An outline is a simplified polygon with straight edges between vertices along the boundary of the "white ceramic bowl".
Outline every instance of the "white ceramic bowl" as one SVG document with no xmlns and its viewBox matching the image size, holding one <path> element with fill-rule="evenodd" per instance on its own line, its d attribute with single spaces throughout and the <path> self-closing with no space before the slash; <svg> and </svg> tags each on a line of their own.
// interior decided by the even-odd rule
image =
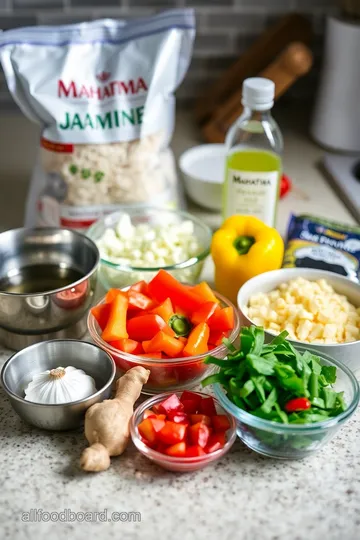
<svg viewBox="0 0 360 540">
<path fill-rule="evenodd" d="M 338 293 L 344 295 L 348 298 L 349 302 L 358 307 L 360 306 L 360 285 L 351 281 L 347 278 L 331 272 L 314 269 L 298 268 L 291 269 L 282 269 L 264 273 L 257 276 L 251 279 L 242 286 L 238 293 L 237 301 L 240 313 L 240 320 L 242 325 L 248 326 L 255 323 L 245 315 L 244 309 L 248 304 L 250 297 L 257 293 L 262 292 L 267 293 L 277 288 L 281 284 L 289 281 L 298 277 L 313 281 L 320 279 L 325 279 L 334 289 Z M 358 378 L 360 378 L 360 341 L 341 344 L 313 344 L 289 340 L 295 344 L 300 342 L 309 349 L 315 350 L 319 353 L 328 355 L 342 362 L 355 372 Z M 266 330 L 265 332 L 268 342 L 277 334 L 272 331 Z"/>
<path fill-rule="evenodd" d="M 225 170 L 225 157 L 226 153 L 224 144 L 207 144 L 194 147 L 186 151 L 180 156 L 179 163 L 179 167 L 183 176 L 185 190 L 187 194 L 193 201 L 202 206 L 214 210 L 220 210 L 222 199 L 222 187 Z"/>
</svg>

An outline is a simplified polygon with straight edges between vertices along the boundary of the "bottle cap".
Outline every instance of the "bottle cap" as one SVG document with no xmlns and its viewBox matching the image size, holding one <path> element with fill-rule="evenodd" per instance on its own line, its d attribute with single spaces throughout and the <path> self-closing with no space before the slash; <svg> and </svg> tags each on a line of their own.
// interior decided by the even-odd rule
<svg viewBox="0 0 360 540">
<path fill-rule="evenodd" d="M 258 77 L 244 79 L 242 90 L 242 104 L 247 107 L 254 110 L 266 110 L 272 107 L 274 102 L 275 88 L 274 82 L 269 79 Z"/>
</svg>

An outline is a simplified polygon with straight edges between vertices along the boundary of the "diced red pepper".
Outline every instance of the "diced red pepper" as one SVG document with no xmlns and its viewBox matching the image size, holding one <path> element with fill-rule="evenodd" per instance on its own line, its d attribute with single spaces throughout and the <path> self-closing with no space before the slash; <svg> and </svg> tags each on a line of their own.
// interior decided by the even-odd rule
<svg viewBox="0 0 360 540">
<path fill-rule="evenodd" d="M 163 420 L 158 417 L 150 417 L 149 419 L 151 422 L 153 426 L 156 433 L 160 432 L 161 430 L 165 425 L 165 420 Z"/>
<path fill-rule="evenodd" d="M 127 330 L 130 338 L 139 341 L 143 341 L 150 340 L 162 329 L 167 326 L 165 322 L 162 318 L 155 314 L 143 314 L 145 315 L 140 315 L 128 320 L 127 325 Z"/>
<path fill-rule="evenodd" d="M 156 307 L 152 309 L 152 313 L 159 315 L 166 323 L 168 323 L 170 318 L 174 315 L 174 312 L 172 303 L 170 298 L 167 298 L 165 301 Z"/>
<path fill-rule="evenodd" d="M 184 457 L 186 454 L 186 444 L 185 442 L 181 442 L 176 444 L 175 444 L 166 448 L 165 453 L 166 454 L 170 456 L 177 457 Z"/>
<path fill-rule="evenodd" d="M 212 420 L 209 416 L 201 414 L 191 414 L 190 417 L 191 424 L 203 423 L 208 426 L 211 426 L 212 422 Z"/>
<path fill-rule="evenodd" d="M 115 297 L 111 304 L 109 317 L 106 326 L 103 331 L 101 336 L 104 341 L 108 342 L 115 341 L 120 339 L 129 337 L 126 326 L 126 322 L 128 305 L 128 301 L 127 297 L 121 294 Z"/>
<path fill-rule="evenodd" d="M 212 425 L 215 431 L 218 432 L 223 432 L 227 431 L 230 427 L 230 422 L 227 416 L 228 415 L 213 415 L 211 419 Z"/>
<path fill-rule="evenodd" d="M 148 310 L 152 308 L 154 304 L 154 301 L 147 296 L 137 291 L 131 290 L 131 288 L 128 292 L 129 305 L 129 309 L 142 310 Z"/>
<path fill-rule="evenodd" d="M 146 439 L 151 444 L 155 443 L 156 439 L 157 438 L 155 429 L 153 423 L 151 422 L 152 418 L 145 418 L 138 426 L 138 430 L 142 437 Z"/>
<path fill-rule="evenodd" d="M 130 286 L 129 291 L 135 291 L 147 296 L 148 296 L 148 284 L 143 280 L 142 280 Z"/>
<path fill-rule="evenodd" d="M 190 424 L 188 415 L 184 412 L 180 411 L 170 411 L 167 416 L 167 419 L 176 423 L 179 423 Z"/>
<path fill-rule="evenodd" d="M 180 442 L 184 441 L 186 434 L 187 429 L 187 425 L 173 422 L 169 421 L 165 421 L 165 425 L 157 435 L 160 441 L 166 444 L 172 445 Z"/>
<path fill-rule="evenodd" d="M 110 345 L 115 348 L 129 354 L 138 355 L 142 353 L 143 352 L 143 348 L 141 343 L 137 341 L 130 339 L 125 339 L 127 338 L 109 342 Z"/>
<path fill-rule="evenodd" d="M 171 275 L 164 270 L 160 270 L 150 282 L 148 286 L 149 288 L 150 296 L 160 302 L 164 302 L 167 298 L 171 298 L 172 303 L 184 310 L 187 313 L 191 313 L 200 307 L 204 300 L 190 288 L 185 286 L 179 282 Z"/>
<path fill-rule="evenodd" d="M 234 325 L 234 312 L 232 307 L 227 307 L 216 311 L 210 318 L 208 322 L 210 329 L 218 331 L 222 331 L 224 332 L 233 329 Z"/>
<path fill-rule="evenodd" d="M 153 410 L 149 409 L 144 410 L 143 419 L 149 418 L 151 417 L 155 417 L 155 419 L 157 415 L 156 414 Z"/>
<path fill-rule="evenodd" d="M 183 404 L 180 401 L 177 395 L 176 394 L 172 394 L 168 397 L 158 405 L 158 409 L 160 413 L 163 413 L 168 414 L 172 411 L 182 411 L 184 408 Z"/>
<path fill-rule="evenodd" d="M 227 337 L 227 332 L 219 331 L 210 331 L 209 342 L 209 344 L 216 346 L 218 346 L 222 344 L 224 336 L 225 337 Z"/>
<path fill-rule="evenodd" d="M 210 435 L 210 431 L 209 427 L 205 424 L 201 422 L 195 424 L 190 427 L 190 432 L 189 430 L 191 440 L 194 445 L 198 445 L 203 448 L 205 447 L 208 441 Z"/>
<path fill-rule="evenodd" d="M 205 448 L 205 452 L 207 453 L 211 453 L 216 451 L 225 446 L 226 440 L 225 434 L 224 432 L 220 432 L 218 433 L 214 433 L 210 435 L 208 442 Z"/>
<path fill-rule="evenodd" d="M 203 322 L 207 322 L 215 312 L 216 311 L 220 310 L 218 303 L 214 302 L 205 302 L 202 306 L 191 315 L 191 322 L 195 325 L 196 325 Z"/>
<path fill-rule="evenodd" d="M 109 318 L 111 305 L 112 304 L 104 303 L 103 304 L 99 304 L 91 308 L 91 312 L 103 332 Z"/>
<path fill-rule="evenodd" d="M 202 396 L 193 392 L 186 390 L 184 390 L 181 395 L 180 400 L 183 404 L 185 400 L 186 401 L 190 400 L 196 403 L 196 406 L 199 407 L 202 400 Z"/>
<path fill-rule="evenodd" d="M 196 445 L 192 446 L 189 446 L 186 451 L 185 456 L 188 457 L 197 457 L 201 456 L 206 455 L 206 453 L 203 448 L 200 447 L 202 446 Z"/>
<path fill-rule="evenodd" d="M 151 343 L 151 340 L 144 340 L 146 341 L 142 341 L 142 344 L 143 350 L 146 354 L 147 353 L 149 352 L 148 348 L 150 343 Z"/>
<path fill-rule="evenodd" d="M 205 282 L 201 282 L 201 283 L 194 286 L 192 288 L 195 293 L 202 298 L 203 302 L 214 302 L 219 303 L 219 300 L 217 299 L 209 285 Z"/>
<path fill-rule="evenodd" d="M 305 397 L 298 397 L 300 398 L 295 398 L 289 401 L 285 404 L 285 410 L 290 413 L 292 412 L 303 411 L 308 409 L 312 406 L 311 405 L 310 401 Z"/>
<path fill-rule="evenodd" d="M 107 303 L 111 303 L 116 297 L 120 295 L 127 296 L 127 293 L 124 291 L 119 290 L 121 289 L 112 288 L 110 289 L 109 289 L 105 297 L 105 302 Z"/>
<path fill-rule="evenodd" d="M 167 335 L 165 332 L 159 331 L 152 339 L 147 346 L 149 352 L 162 352 L 166 354 L 171 358 L 175 358 L 179 357 L 184 347 L 183 343 L 174 337 Z"/>
<path fill-rule="evenodd" d="M 210 396 L 202 399 L 200 405 L 200 410 L 202 414 L 212 417 L 217 414 L 216 408 L 215 405 L 213 398 Z"/>
<path fill-rule="evenodd" d="M 188 341 L 183 350 L 183 356 L 188 357 L 206 353 L 208 350 L 208 341 L 210 332 L 209 327 L 205 321 L 195 326 L 189 334 Z"/>
<path fill-rule="evenodd" d="M 196 414 L 196 413 L 198 409 L 197 401 L 196 401 L 192 399 L 186 399 L 188 400 L 183 400 L 182 403 L 184 407 L 184 412 L 186 412 L 188 414 Z"/>
</svg>

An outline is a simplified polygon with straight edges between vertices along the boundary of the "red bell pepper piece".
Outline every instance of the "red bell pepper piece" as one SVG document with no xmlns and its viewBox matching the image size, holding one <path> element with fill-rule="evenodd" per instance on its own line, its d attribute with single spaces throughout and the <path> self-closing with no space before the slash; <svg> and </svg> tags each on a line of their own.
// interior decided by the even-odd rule
<svg viewBox="0 0 360 540">
<path fill-rule="evenodd" d="M 127 330 L 130 338 L 139 341 L 143 341 L 150 340 L 162 329 L 166 327 L 166 323 L 162 318 L 157 315 L 153 314 L 143 314 L 145 315 L 140 315 L 128 320 L 127 325 Z"/>
<path fill-rule="evenodd" d="M 201 283 L 196 285 L 192 287 L 193 292 L 195 292 L 198 296 L 202 298 L 203 302 L 214 302 L 219 303 L 219 300 L 217 299 L 209 285 L 205 282 L 201 282 Z"/>
<path fill-rule="evenodd" d="M 171 445 L 184 441 L 186 434 L 187 429 L 187 425 L 173 422 L 167 420 L 164 427 L 159 431 L 157 435 L 160 441 L 166 444 Z"/>
<path fill-rule="evenodd" d="M 215 312 L 216 311 L 220 310 L 219 305 L 215 302 L 205 302 L 199 309 L 192 314 L 191 318 L 191 322 L 195 325 L 196 325 L 203 322 L 207 322 L 210 318 Z"/>
<path fill-rule="evenodd" d="M 170 411 L 167 416 L 167 420 L 177 423 L 190 424 L 188 415 L 184 412 L 180 411 Z"/>
<path fill-rule="evenodd" d="M 308 409 L 312 406 L 311 405 L 310 401 L 305 397 L 298 397 L 300 398 L 295 398 L 289 401 L 285 404 L 285 410 L 290 413 L 292 412 L 303 411 Z"/>
<path fill-rule="evenodd" d="M 147 352 L 162 352 L 171 358 L 175 358 L 179 357 L 184 347 L 184 343 L 183 343 L 174 337 L 169 336 L 165 332 L 159 331 L 152 339 L 147 346 Z"/>
<path fill-rule="evenodd" d="M 186 454 L 186 444 L 185 442 L 181 442 L 176 444 L 175 444 L 166 448 L 165 453 L 166 454 L 170 456 L 177 457 L 184 457 Z"/>
<path fill-rule="evenodd" d="M 198 309 L 203 302 L 203 299 L 190 288 L 185 286 L 179 282 L 171 275 L 164 270 L 159 270 L 155 277 L 149 283 L 149 288 L 150 296 L 160 302 L 164 302 L 167 298 L 171 298 L 171 302 L 185 311 L 185 313 L 191 313 Z"/>
<path fill-rule="evenodd" d="M 230 422 L 227 416 L 228 415 L 214 415 L 211 419 L 212 425 L 215 431 L 218 432 L 223 432 L 227 431 L 230 427 Z"/>
<path fill-rule="evenodd" d="M 142 280 L 130 286 L 129 291 L 135 291 L 140 293 L 146 296 L 148 296 L 148 284 L 143 280 Z"/>
<path fill-rule="evenodd" d="M 151 444 L 155 443 L 157 437 L 155 429 L 153 423 L 150 421 L 154 419 L 152 418 L 145 418 L 138 426 L 138 430 L 141 436 L 145 439 Z"/>
<path fill-rule="evenodd" d="M 208 341 L 210 332 L 208 324 L 205 322 L 203 322 L 194 327 L 189 336 L 188 341 L 183 350 L 183 356 L 188 357 L 206 353 L 208 350 Z"/>
<path fill-rule="evenodd" d="M 217 414 L 215 404 L 213 399 L 210 395 L 209 397 L 203 398 L 200 404 L 200 410 L 202 414 L 212 417 Z"/>
<path fill-rule="evenodd" d="M 190 417 L 191 424 L 203 423 L 208 426 L 211 426 L 212 420 L 209 416 L 201 414 L 191 414 Z"/>
<path fill-rule="evenodd" d="M 224 336 L 225 337 L 227 337 L 227 332 L 210 330 L 209 343 L 210 344 L 216 346 L 218 346 L 222 344 Z"/>
<path fill-rule="evenodd" d="M 119 290 L 121 289 L 111 288 L 113 289 L 109 289 L 105 297 L 105 302 L 107 303 L 111 303 L 116 297 L 120 295 L 127 296 L 127 293 L 123 291 Z"/>
<path fill-rule="evenodd" d="M 174 311 L 172 303 L 170 298 L 167 298 L 165 301 L 156 307 L 152 309 L 152 313 L 159 315 L 166 323 L 168 323 L 170 318 L 174 315 Z"/>
<path fill-rule="evenodd" d="M 130 339 L 122 339 L 118 340 L 109 342 L 110 345 L 115 348 L 129 354 L 137 355 L 142 353 L 143 352 L 143 348 L 141 343 L 137 341 Z"/>
<path fill-rule="evenodd" d="M 99 304 L 91 308 L 91 312 L 98 324 L 102 331 L 103 331 L 106 325 L 109 318 L 110 312 L 111 304 L 105 303 L 101 304 Z"/>
<path fill-rule="evenodd" d="M 186 457 L 197 457 L 201 456 L 206 455 L 206 453 L 203 448 L 200 447 L 202 446 L 196 445 L 192 446 L 189 446 L 186 451 Z"/>
<path fill-rule="evenodd" d="M 220 432 L 218 433 L 214 433 L 210 435 L 208 442 L 205 448 L 205 452 L 207 453 L 211 453 L 216 451 L 225 446 L 226 440 L 225 434 L 224 432 Z"/>
<path fill-rule="evenodd" d="M 159 404 L 158 405 L 158 409 L 160 413 L 168 414 L 172 411 L 182 411 L 183 409 L 183 405 L 176 394 L 172 394 Z"/>
<path fill-rule="evenodd" d="M 128 305 L 128 301 L 127 297 L 121 294 L 116 296 L 112 302 L 110 309 L 110 314 L 106 326 L 102 333 L 102 339 L 107 342 L 115 341 L 120 339 L 129 337 L 126 327 L 126 321 Z"/>
<path fill-rule="evenodd" d="M 141 310 L 143 311 L 148 310 L 152 308 L 154 304 L 154 301 L 147 296 L 139 292 L 133 290 L 129 290 L 128 293 L 129 305 L 129 309 L 136 310 Z"/>
<path fill-rule="evenodd" d="M 193 392 L 186 390 L 184 391 L 183 391 L 181 395 L 180 400 L 182 402 L 190 400 L 195 402 L 198 409 L 202 400 L 202 396 Z"/>
<path fill-rule="evenodd" d="M 199 423 L 192 425 L 189 432 L 190 434 L 190 438 L 192 442 L 192 444 L 197 445 L 203 448 L 205 447 L 208 441 L 210 435 L 210 431 L 209 427 L 205 424 L 201 422 L 200 421 Z"/>
<path fill-rule="evenodd" d="M 214 313 L 210 318 L 208 322 L 210 329 L 224 332 L 233 329 L 234 325 L 234 312 L 232 307 L 227 307 L 219 310 Z"/>
</svg>

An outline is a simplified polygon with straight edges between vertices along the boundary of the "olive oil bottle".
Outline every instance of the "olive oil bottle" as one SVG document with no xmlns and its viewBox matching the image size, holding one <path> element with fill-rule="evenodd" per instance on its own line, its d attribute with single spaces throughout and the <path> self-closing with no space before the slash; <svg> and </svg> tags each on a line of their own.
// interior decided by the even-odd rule
<svg viewBox="0 0 360 540">
<path fill-rule="evenodd" d="M 275 226 L 277 204 L 279 196 L 280 181 L 282 169 L 281 161 L 282 145 L 282 137 L 279 127 L 271 115 L 271 110 L 274 100 L 275 85 L 271 80 L 263 78 L 249 78 L 244 81 L 242 95 L 243 113 L 228 132 L 225 143 L 227 151 L 226 158 L 226 166 L 223 193 L 223 214 L 225 218 L 235 214 L 250 215 L 257 217 L 269 226 Z"/>
</svg>

